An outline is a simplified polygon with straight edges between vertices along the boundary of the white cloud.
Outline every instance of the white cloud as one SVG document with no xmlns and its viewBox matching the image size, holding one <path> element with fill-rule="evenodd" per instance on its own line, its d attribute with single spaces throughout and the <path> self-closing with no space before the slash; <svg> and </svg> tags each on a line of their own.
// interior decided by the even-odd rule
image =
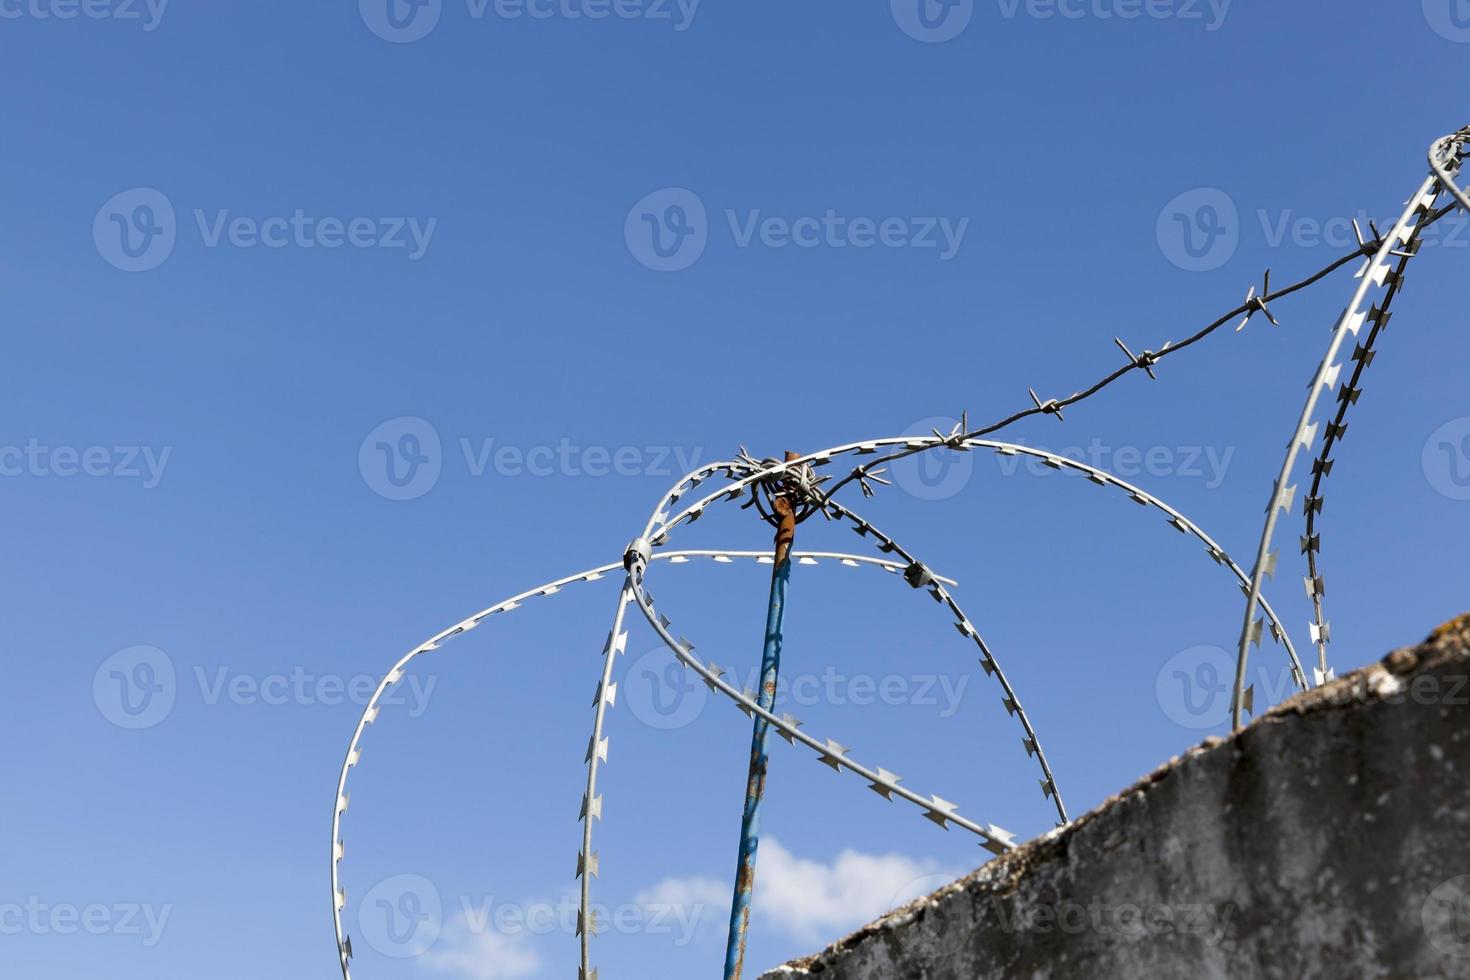
<svg viewBox="0 0 1470 980">
<path fill-rule="evenodd" d="M 639 892 L 635 897 L 635 904 L 641 906 L 684 905 L 688 906 L 703 905 L 723 906 L 727 912 L 732 894 L 730 885 L 712 878 L 692 877 L 666 879 L 649 889 Z"/>
<path fill-rule="evenodd" d="M 795 856 L 774 838 L 767 838 L 760 843 L 754 909 L 758 918 L 803 942 L 829 941 L 953 880 L 959 874 L 931 860 L 915 860 L 899 854 L 870 855 L 851 850 L 842 851 L 830 864 Z M 731 883 L 705 877 L 667 878 L 637 897 L 639 905 L 664 904 L 687 908 L 706 908 L 701 925 L 707 928 L 713 921 L 722 932 L 728 918 Z"/>
<path fill-rule="evenodd" d="M 873 855 L 847 849 L 827 863 L 796 856 L 773 837 L 761 842 L 754 907 L 759 928 L 775 930 L 805 944 L 827 942 L 953 880 L 959 874 L 932 860 L 918 860 L 899 854 Z M 477 919 L 462 910 L 444 930 L 434 949 L 423 957 L 426 967 L 459 980 L 520 980 L 537 975 L 544 963 L 534 947 L 535 929 L 501 932 L 488 927 L 488 910 Z M 723 942 L 728 925 L 731 882 L 704 876 L 664 879 L 637 894 L 632 904 L 607 917 L 611 929 L 631 909 L 639 912 L 633 931 L 667 933 L 676 947 L 694 940 Z M 542 903 L 534 906 L 551 914 L 575 907 L 575 896 L 565 895 L 558 904 Z"/>
<path fill-rule="evenodd" d="M 634 903 L 652 919 L 659 916 L 666 918 L 669 926 L 676 930 L 676 944 L 682 946 L 694 939 L 722 938 L 727 934 L 731 895 L 731 884 L 707 877 L 668 878 L 634 896 Z"/>
<path fill-rule="evenodd" d="M 540 957 L 529 946 L 530 937 L 525 933 L 504 934 L 488 929 L 473 929 L 462 912 L 444 932 L 434 950 L 425 956 L 428 965 L 438 971 L 470 980 L 516 980 L 534 973 L 541 965 Z"/>
<path fill-rule="evenodd" d="M 830 865 L 796 857 L 774 839 L 761 842 L 754 905 L 756 912 L 799 939 L 809 941 L 831 940 L 882 915 L 900 905 L 957 877 L 932 860 L 918 861 L 899 854 L 869 855 L 852 850 L 843 850 Z"/>
</svg>

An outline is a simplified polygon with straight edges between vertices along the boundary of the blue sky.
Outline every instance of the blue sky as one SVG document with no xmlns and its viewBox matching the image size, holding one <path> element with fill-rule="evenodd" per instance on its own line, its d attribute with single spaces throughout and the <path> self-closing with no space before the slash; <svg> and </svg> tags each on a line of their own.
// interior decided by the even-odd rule
<svg viewBox="0 0 1470 980">
<path fill-rule="evenodd" d="M 0 965 L 24 977 L 335 976 L 327 879 L 329 806 L 364 689 L 416 643 L 508 595 L 616 558 L 687 464 L 915 432 L 966 410 L 977 425 L 1089 384 L 1120 363 L 1112 337 L 1154 350 L 1232 309 L 1269 266 L 1277 283 L 1303 278 L 1346 250 L 1350 218 L 1391 219 L 1423 178 L 1430 140 L 1464 125 L 1470 6 L 1459 0 L 1354 5 L 1108 0 L 756 4 L 586 0 L 205 4 L 0 0 L 0 69 L 8 83 L 0 264 L 7 372 L 0 393 L 0 497 L 6 516 L 6 812 Z M 527 604 L 424 659 L 370 731 L 352 785 L 343 870 L 357 977 L 569 977 L 577 945 L 557 907 L 572 892 L 590 702 L 618 586 L 612 577 Z M 911 467 L 860 510 L 948 576 L 1024 700 L 1075 814 L 1222 726 L 1223 697 L 1182 688 L 1237 638 L 1241 596 L 1228 577 L 1161 517 L 1066 475 L 975 452 L 940 469 Z M 1466 574 L 1453 543 L 1470 531 L 1470 401 L 1463 392 L 1470 227 L 1451 218 L 1415 263 L 1329 481 L 1322 550 L 1338 670 L 1366 663 L 1464 609 Z M 806 726 L 1021 837 L 1046 831 L 1053 819 L 996 688 L 931 601 L 881 572 L 825 564 L 793 575 L 785 672 Z M 595 947 L 602 977 L 709 975 L 721 955 L 750 723 L 669 672 L 652 632 L 635 624 L 611 726 L 597 899 L 624 917 Z M 1190 515 L 1245 565 L 1310 374 L 1352 289 L 1351 269 L 1275 306 L 1281 324 L 1223 333 L 1066 413 L 1017 424 L 1006 436 L 1113 468 Z M 801 953 L 986 857 L 970 839 L 776 744 L 750 971 Z M 650 572 L 656 597 L 708 657 L 746 671 L 757 663 L 768 568 L 693 562 Z M 770 536 L 749 512 L 728 508 L 677 534 L 675 547 L 762 549 Z M 1283 571 L 1268 589 L 1302 650 L 1308 646 L 1295 511 L 1283 525 Z M 797 547 L 849 552 L 869 545 L 836 525 L 807 524 Z M 383 915 L 410 893 L 432 928 L 401 944 Z M 1283 691 L 1279 648 L 1259 658 L 1258 691 Z"/>
</svg>

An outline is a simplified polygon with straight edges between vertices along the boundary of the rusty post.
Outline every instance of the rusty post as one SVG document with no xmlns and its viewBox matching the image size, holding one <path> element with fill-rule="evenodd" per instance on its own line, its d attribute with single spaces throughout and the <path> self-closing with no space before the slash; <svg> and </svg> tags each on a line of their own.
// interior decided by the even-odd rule
<svg viewBox="0 0 1470 980">
<path fill-rule="evenodd" d="M 760 814 L 764 796 L 768 762 L 767 749 L 768 721 L 756 714 L 754 727 L 724 974 L 725 980 L 739 980 L 742 974 L 760 834 Z M 767 711 L 774 711 L 782 643 L 782 626 L 791 565 L 790 554 L 796 531 L 795 505 L 788 496 L 774 492 L 771 501 L 773 511 L 778 520 L 775 542 L 774 565 L 767 616 L 762 661 L 762 678 L 756 702 Z M 787 462 L 799 458 L 797 454 L 787 451 Z"/>
</svg>

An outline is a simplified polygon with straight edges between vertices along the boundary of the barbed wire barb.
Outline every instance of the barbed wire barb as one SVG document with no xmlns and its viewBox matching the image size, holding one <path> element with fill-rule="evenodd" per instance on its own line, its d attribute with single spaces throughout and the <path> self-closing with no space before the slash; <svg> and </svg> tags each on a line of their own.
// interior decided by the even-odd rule
<svg viewBox="0 0 1470 980">
<path fill-rule="evenodd" d="M 1273 326 L 1279 326 L 1279 322 L 1272 313 L 1265 298 L 1271 294 L 1270 284 L 1271 272 L 1268 268 L 1264 274 L 1264 282 L 1259 296 L 1253 284 L 1249 289 L 1245 301 L 1246 313 L 1240 324 L 1234 329 L 1236 333 L 1242 332 L 1256 312 L 1261 312 Z"/>
</svg>

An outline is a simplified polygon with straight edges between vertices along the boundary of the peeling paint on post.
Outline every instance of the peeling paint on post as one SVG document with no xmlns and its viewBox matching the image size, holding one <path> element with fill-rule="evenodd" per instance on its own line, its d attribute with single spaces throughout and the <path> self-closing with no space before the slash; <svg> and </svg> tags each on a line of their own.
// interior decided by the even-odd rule
<svg viewBox="0 0 1470 980">
<path fill-rule="evenodd" d="M 763 802 L 768 763 L 767 742 L 769 724 L 761 715 L 755 715 L 752 744 L 724 974 L 725 980 L 741 980 L 759 842 L 761 806 Z M 791 567 L 790 554 L 796 530 L 795 507 L 785 495 L 772 494 L 772 508 L 779 520 L 775 542 L 774 567 L 767 615 L 762 661 L 762 677 L 758 704 L 769 712 L 774 710 L 779 672 L 784 612 Z M 797 459 L 797 455 L 787 451 L 786 461 Z"/>
</svg>

